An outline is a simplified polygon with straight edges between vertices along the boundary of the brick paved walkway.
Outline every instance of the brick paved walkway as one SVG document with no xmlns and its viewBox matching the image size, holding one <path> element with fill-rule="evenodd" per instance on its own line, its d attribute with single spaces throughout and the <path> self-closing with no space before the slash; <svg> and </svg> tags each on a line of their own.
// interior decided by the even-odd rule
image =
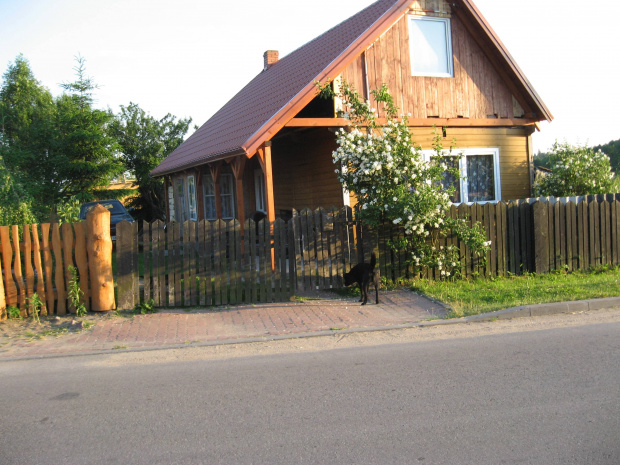
<svg viewBox="0 0 620 465">
<path fill-rule="evenodd" d="M 382 292 L 380 305 L 370 304 L 363 306 L 353 299 L 326 299 L 255 305 L 247 305 L 203 311 L 164 310 L 154 314 L 113 318 L 101 321 L 91 329 L 78 333 L 32 341 L 16 341 L 0 349 L 0 360 L 5 358 L 46 356 L 58 354 L 93 353 L 122 349 L 168 347 L 191 344 L 267 338 L 316 333 L 329 330 L 360 329 L 409 324 L 444 315 L 446 310 L 440 305 L 408 290 Z"/>
</svg>

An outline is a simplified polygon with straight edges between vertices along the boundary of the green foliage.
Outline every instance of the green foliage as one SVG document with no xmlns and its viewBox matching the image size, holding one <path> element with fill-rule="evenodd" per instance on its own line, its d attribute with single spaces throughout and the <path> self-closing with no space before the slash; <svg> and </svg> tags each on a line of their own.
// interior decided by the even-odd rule
<svg viewBox="0 0 620 465">
<path fill-rule="evenodd" d="M 80 221 L 79 215 L 80 211 L 81 204 L 85 201 L 78 196 L 73 196 L 63 201 L 56 206 L 59 224 L 66 223 L 74 223 Z"/>
<path fill-rule="evenodd" d="M 116 141 L 108 133 L 108 126 L 113 117 L 111 112 L 93 108 L 92 91 L 97 88 L 91 78 L 85 76 L 85 59 L 77 56 L 76 81 L 62 86 L 66 93 L 54 99 L 48 90 L 36 81 L 27 61 L 20 55 L 5 73 L 0 91 L 0 153 L 13 180 L 12 184 L 23 186 L 20 199 L 37 199 L 31 203 L 32 214 L 40 221 L 49 221 L 57 206 L 61 205 L 62 214 L 66 214 L 66 204 L 74 196 L 82 196 L 82 200 L 93 200 L 99 191 L 107 186 L 111 178 L 124 170 L 122 163 L 115 157 Z"/>
<path fill-rule="evenodd" d="M 559 271 L 546 274 L 526 274 L 519 276 L 498 277 L 487 279 L 480 278 L 447 282 L 424 280 L 416 280 L 411 289 L 448 304 L 453 310 L 448 317 L 460 317 L 495 311 L 516 306 L 546 303 L 620 296 L 620 268 L 611 268 L 607 267 L 574 272 Z"/>
<path fill-rule="evenodd" d="M 376 111 L 369 102 L 363 102 L 359 94 L 347 84 L 343 82 L 339 96 L 346 107 L 343 116 L 351 120 L 353 124 L 351 130 L 340 129 L 337 133 L 338 148 L 333 154 L 333 160 L 337 167 L 335 171 L 344 188 L 354 193 L 361 208 L 359 214 L 363 223 L 371 227 L 378 227 L 387 222 L 403 226 L 405 238 L 391 244 L 393 248 L 407 251 L 413 264 L 418 267 L 437 267 L 443 276 L 448 277 L 458 270 L 457 265 L 460 261 L 459 252 L 454 246 L 444 247 L 438 245 L 439 239 L 453 233 L 470 247 L 472 251 L 482 254 L 488 250 L 490 244 L 486 240 L 483 229 L 478 225 L 472 228 L 461 219 L 451 219 L 447 213 L 451 205 L 450 197 L 454 192 L 454 181 L 459 179 L 460 174 L 454 161 L 459 155 L 443 148 L 441 136 L 437 135 L 433 143 L 434 155 L 430 161 L 425 159 L 420 147 L 412 142 L 412 137 L 407 125 L 408 115 L 400 115 L 385 85 L 372 93 L 377 104 L 383 107 L 387 121 L 385 125 L 379 124 Z M 330 85 L 319 88 L 323 96 L 335 96 Z"/>
<path fill-rule="evenodd" d="M 75 308 L 77 316 L 80 317 L 84 316 L 87 313 L 85 305 L 82 303 L 81 299 L 83 295 L 83 291 L 81 290 L 78 276 L 78 272 L 77 268 L 73 266 L 69 266 L 69 270 L 71 277 L 68 283 L 68 294 L 71 306 Z"/>
<path fill-rule="evenodd" d="M 113 136 L 109 134 L 108 127 L 114 117 L 110 111 L 99 110 L 92 107 L 93 102 L 92 91 L 97 88 L 90 77 L 85 77 L 85 60 L 81 57 L 77 57 L 76 74 L 76 82 L 62 85 L 67 92 L 56 100 L 58 118 L 57 123 L 58 132 L 55 148 L 60 156 L 58 169 L 62 174 L 60 189 L 63 198 L 69 198 L 75 195 L 88 193 L 95 196 L 98 189 L 105 188 L 113 177 L 123 172 L 124 168 L 122 164 L 115 156 L 117 145 Z"/>
<path fill-rule="evenodd" d="M 134 313 L 146 314 L 155 313 L 157 312 L 157 310 L 154 306 L 154 299 L 151 298 L 148 302 L 138 303 L 134 308 Z"/>
<path fill-rule="evenodd" d="M 132 209 L 133 215 L 139 220 L 153 221 L 157 219 L 165 220 L 165 198 L 163 179 L 150 177 L 150 172 L 169 154 L 181 144 L 191 122 L 191 118 L 178 120 L 173 116 L 169 114 L 160 119 L 156 119 L 148 114 L 135 103 L 131 103 L 126 107 L 121 105 L 121 112 L 110 125 L 111 134 L 116 138 L 120 147 L 121 158 L 127 169 L 137 177 L 135 183 L 138 188 L 138 195 L 128 200 L 128 207 Z"/>
<path fill-rule="evenodd" d="M 546 176 L 539 176 L 536 180 L 534 186 L 534 195 L 539 196 L 574 196 L 606 193 L 615 191 L 614 174 L 611 170 L 609 157 L 601 151 L 595 151 L 587 145 L 572 145 L 568 143 L 561 143 L 555 142 L 550 157 L 551 173 Z"/>
<path fill-rule="evenodd" d="M 8 306 L 7 309 L 7 311 L 9 318 L 14 319 L 21 319 L 21 313 L 19 309 L 19 308 L 12 306 Z"/>
<path fill-rule="evenodd" d="M 6 167 L 0 155 L 0 225 L 8 226 L 12 225 L 30 224 L 38 222 L 33 210 L 32 205 L 33 201 L 28 194 L 23 188 L 20 183 L 16 182 L 13 176 Z M 0 146 L 0 154 L 4 148 Z"/>
<path fill-rule="evenodd" d="M 40 297 L 35 292 L 28 300 L 29 307 L 31 315 L 34 321 L 40 322 L 39 315 L 44 304 Z"/>
<path fill-rule="evenodd" d="M 610 161 L 611 169 L 616 173 L 620 173 L 620 140 L 614 140 L 604 144 L 593 147 L 594 152 L 599 150 L 608 155 Z"/>
</svg>

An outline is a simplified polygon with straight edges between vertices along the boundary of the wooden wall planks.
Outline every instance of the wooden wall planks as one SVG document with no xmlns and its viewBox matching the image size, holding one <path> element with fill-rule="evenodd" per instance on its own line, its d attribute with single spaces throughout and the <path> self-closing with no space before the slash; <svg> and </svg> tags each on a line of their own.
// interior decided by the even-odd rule
<svg viewBox="0 0 620 465">
<path fill-rule="evenodd" d="M 364 76 L 360 73 L 365 58 L 368 72 L 368 85 L 371 90 L 380 88 L 385 82 L 403 113 L 411 113 L 413 118 L 428 118 L 432 117 L 484 119 L 489 117 L 516 118 L 523 116 L 523 109 L 515 103 L 512 94 L 483 51 L 469 33 L 461 21 L 455 15 L 451 19 L 454 77 L 444 78 L 411 76 L 411 67 L 409 51 L 409 32 L 408 19 L 406 15 L 367 49 L 364 57 L 360 56 L 342 73 L 342 78 L 360 91 L 365 87 Z M 435 5 L 440 11 L 447 9 L 440 5 Z"/>
</svg>

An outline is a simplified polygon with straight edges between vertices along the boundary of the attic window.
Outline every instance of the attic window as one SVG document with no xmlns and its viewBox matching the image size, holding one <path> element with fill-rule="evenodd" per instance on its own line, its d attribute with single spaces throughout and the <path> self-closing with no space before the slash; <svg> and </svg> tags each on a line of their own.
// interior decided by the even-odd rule
<svg viewBox="0 0 620 465">
<path fill-rule="evenodd" d="M 453 77 L 453 70 L 450 19 L 435 17 L 410 15 L 409 20 L 410 52 L 411 58 L 412 76 Z"/>
</svg>

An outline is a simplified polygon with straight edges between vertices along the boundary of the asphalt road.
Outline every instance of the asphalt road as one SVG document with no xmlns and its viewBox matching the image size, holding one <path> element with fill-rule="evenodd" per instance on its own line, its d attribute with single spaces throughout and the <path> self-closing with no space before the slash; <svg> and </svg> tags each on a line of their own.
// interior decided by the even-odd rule
<svg viewBox="0 0 620 465">
<path fill-rule="evenodd" d="M 169 360 L 164 352 L 151 354 L 151 363 L 109 363 L 109 357 L 77 357 L 0 363 L 0 464 L 378 464 L 620 464 L 620 321 L 602 323 L 485 335 L 452 337 L 300 353 L 284 353 L 217 359 Z"/>
</svg>

